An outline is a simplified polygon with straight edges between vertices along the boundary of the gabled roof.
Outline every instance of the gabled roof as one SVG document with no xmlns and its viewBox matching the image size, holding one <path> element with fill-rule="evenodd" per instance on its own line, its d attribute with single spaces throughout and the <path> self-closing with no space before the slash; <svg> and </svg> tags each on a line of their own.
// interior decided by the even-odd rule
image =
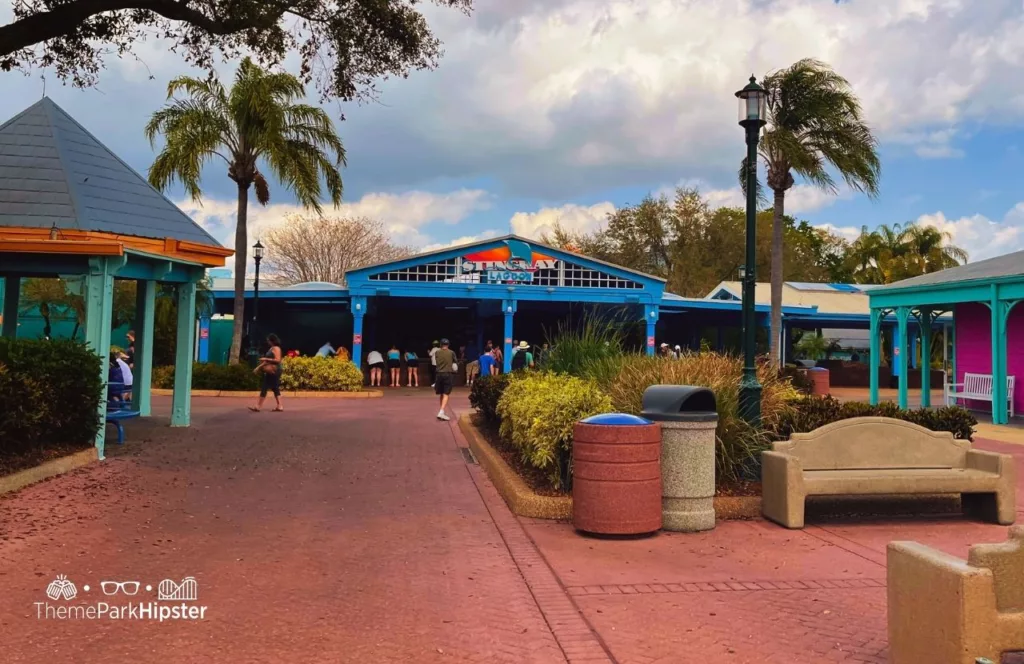
<svg viewBox="0 0 1024 664">
<path fill-rule="evenodd" d="M 497 244 L 511 240 L 525 243 L 531 246 L 549 251 L 584 262 L 605 266 L 617 271 L 629 273 L 645 279 L 664 283 L 666 279 L 627 268 L 581 254 L 576 254 L 572 252 L 545 244 L 533 239 L 526 238 L 512 234 L 508 234 L 466 244 L 453 246 L 422 253 L 403 259 L 370 265 L 349 271 L 346 275 L 382 271 L 382 268 L 389 268 L 395 265 L 411 262 L 421 262 L 425 259 L 457 254 L 474 248 Z"/>
<path fill-rule="evenodd" d="M 0 126 L 0 227 L 5 226 L 70 230 L 92 231 L 159 239 L 167 238 L 220 247 L 219 243 L 50 99 L 45 97 Z"/>
<path fill-rule="evenodd" d="M 816 307 L 818 314 L 859 314 L 868 315 L 870 311 L 867 291 L 874 287 L 858 285 L 796 282 L 783 282 L 783 305 L 793 307 Z M 741 299 L 742 285 L 737 281 L 723 281 L 706 296 L 707 299 Z M 770 283 L 756 283 L 754 300 L 758 305 L 771 303 Z"/>
<path fill-rule="evenodd" d="M 910 278 L 890 284 L 879 289 L 881 291 L 893 290 L 912 287 L 937 286 L 967 281 L 994 279 L 1017 276 L 1024 276 L 1024 250 L 1000 256 Z"/>
</svg>

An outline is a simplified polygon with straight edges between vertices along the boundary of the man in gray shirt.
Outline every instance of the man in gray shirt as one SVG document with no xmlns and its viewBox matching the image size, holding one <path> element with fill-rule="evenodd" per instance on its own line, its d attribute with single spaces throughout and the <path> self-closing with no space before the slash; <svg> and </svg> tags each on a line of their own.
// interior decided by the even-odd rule
<svg viewBox="0 0 1024 664">
<path fill-rule="evenodd" d="M 455 353 L 449 347 L 449 340 L 445 338 L 440 340 L 440 347 L 435 351 L 434 356 L 436 367 L 435 391 L 440 400 L 440 409 L 437 415 L 437 420 L 450 421 L 449 417 L 445 412 L 453 386 L 454 375 L 457 369 Z"/>
</svg>

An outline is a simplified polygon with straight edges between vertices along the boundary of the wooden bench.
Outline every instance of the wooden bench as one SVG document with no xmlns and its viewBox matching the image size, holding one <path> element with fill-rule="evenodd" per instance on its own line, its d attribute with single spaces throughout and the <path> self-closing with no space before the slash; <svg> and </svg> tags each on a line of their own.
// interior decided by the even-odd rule
<svg viewBox="0 0 1024 664">
<path fill-rule="evenodd" d="M 972 449 L 968 441 L 954 439 L 950 432 L 934 432 L 906 421 L 879 417 L 861 417 L 836 422 L 809 433 L 795 434 L 787 441 L 775 442 L 771 451 L 762 452 L 763 512 L 765 517 L 789 528 L 803 528 L 806 496 L 847 495 L 962 494 L 962 504 L 966 514 L 1010 525 L 1015 521 L 1015 470 L 1012 456 Z"/>
<path fill-rule="evenodd" d="M 122 383 L 108 382 L 107 391 L 107 406 L 105 423 L 115 426 L 117 433 L 117 444 L 124 445 L 124 429 L 121 421 L 140 417 L 140 411 L 131 409 L 131 403 L 124 400 L 122 396 L 129 389 Z"/>
<path fill-rule="evenodd" d="M 963 383 L 951 383 L 945 385 L 945 405 L 955 405 L 957 399 L 962 399 L 993 402 L 993 375 L 970 373 L 965 373 Z M 1010 417 L 1014 417 L 1014 376 L 1008 376 L 1006 390 Z M 958 390 L 953 388 L 963 388 Z"/>
<path fill-rule="evenodd" d="M 1024 651 L 1024 527 L 1010 528 L 1008 542 L 973 545 L 966 561 L 913 541 L 897 541 L 889 544 L 887 554 L 887 606 L 890 664 L 972 664 L 1000 662 L 1003 655 Z"/>
</svg>

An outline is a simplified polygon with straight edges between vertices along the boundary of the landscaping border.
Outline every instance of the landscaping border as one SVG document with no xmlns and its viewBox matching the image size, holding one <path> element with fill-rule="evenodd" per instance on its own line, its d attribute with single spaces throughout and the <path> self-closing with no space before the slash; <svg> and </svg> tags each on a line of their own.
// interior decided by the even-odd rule
<svg viewBox="0 0 1024 664">
<path fill-rule="evenodd" d="M 459 418 L 459 425 L 476 459 L 486 472 L 491 481 L 512 512 L 520 516 L 545 519 L 567 520 L 572 518 L 572 498 L 568 496 L 560 497 L 538 495 L 530 488 L 514 469 L 512 469 L 473 424 L 470 413 L 464 413 Z"/>
<path fill-rule="evenodd" d="M 0 495 L 16 491 L 35 483 L 88 465 L 98 460 L 98 450 L 94 445 L 88 448 L 56 459 L 45 462 L 39 465 L 4 476 L 0 476 Z"/>
<path fill-rule="evenodd" d="M 305 398 L 378 398 L 383 396 L 383 392 L 375 390 L 362 390 L 358 391 L 282 391 L 282 396 Z M 259 396 L 260 391 L 198 390 L 191 390 L 191 396 L 210 397 L 233 397 L 254 398 Z M 150 394 L 160 396 L 173 396 L 173 389 L 153 388 Z"/>
<path fill-rule="evenodd" d="M 491 445 L 472 422 L 470 413 L 464 413 L 459 418 L 459 426 L 466 438 L 474 455 L 512 512 L 520 516 L 556 520 L 570 520 L 572 516 L 572 497 L 543 496 L 535 493 L 518 474 Z M 717 520 L 761 519 L 761 496 L 716 496 L 713 501 Z"/>
</svg>

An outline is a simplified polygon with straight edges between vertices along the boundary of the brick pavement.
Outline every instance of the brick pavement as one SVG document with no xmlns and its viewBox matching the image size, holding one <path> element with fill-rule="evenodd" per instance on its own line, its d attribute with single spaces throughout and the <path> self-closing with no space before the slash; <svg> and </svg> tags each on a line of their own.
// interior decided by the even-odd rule
<svg viewBox="0 0 1024 664">
<path fill-rule="evenodd" d="M 1006 528 L 941 516 L 853 520 L 820 519 L 802 531 L 789 531 L 764 521 L 723 522 L 710 533 L 616 540 L 580 536 L 569 524 L 514 518 L 480 469 L 463 457 L 461 431 L 433 420 L 435 401 L 424 393 L 396 392 L 376 401 L 288 400 L 288 413 L 250 415 L 240 400 L 197 398 L 193 404 L 195 423 L 189 430 L 169 430 L 156 421 L 131 423 L 127 448 L 114 450 L 110 460 L 0 499 L 0 628 L 5 636 L 3 661 L 268 662 L 715 662 L 885 662 L 885 545 L 892 539 L 915 539 L 962 557 L 972 542 L 1004 540 Z M 107 579 L 152 581 L 194 575 L 210 614 L 198 623 L 60 622 L 35 619 L 33 604 L 58 572 L 81 584 Z M 1024 448 L 980 440 L 980 446 L 1016 454 L 1023 465 Z M 457 394 L 454 407 L 467 409 L 465 393 Z M 157 413 L 167 413 L 167 399 L 157 399 Z"/>
<path fill-rule="evenodd" d="M 128 426 L 130 443 L 107 461 L 0 499 L 0 630 L 4 635 L 3 662 L 125 661 L 149 662 L 566 662 L 534 595 L 517 566 L 468 472 L 449 427 L 432 419 L 437 407 L 431 398 L 394 398 L 377 400 L 288 400 L 286 413 L 248 414 L 241 399 L 194 399 L 192 429 L 174 430 L 142 421 Z M 140 580 L 155 586 L 162 578 L 196 577 L 201 603 L 209 607 L 206 620 L 190 623 L 37 620 L 34 606 L 55 574 L 65 574 L 79 586 L 79 599 L 96 597 L 99 580 Z M 156 412 L 167 414 L 167 399 L 156 399 Z"/>
</svg>

